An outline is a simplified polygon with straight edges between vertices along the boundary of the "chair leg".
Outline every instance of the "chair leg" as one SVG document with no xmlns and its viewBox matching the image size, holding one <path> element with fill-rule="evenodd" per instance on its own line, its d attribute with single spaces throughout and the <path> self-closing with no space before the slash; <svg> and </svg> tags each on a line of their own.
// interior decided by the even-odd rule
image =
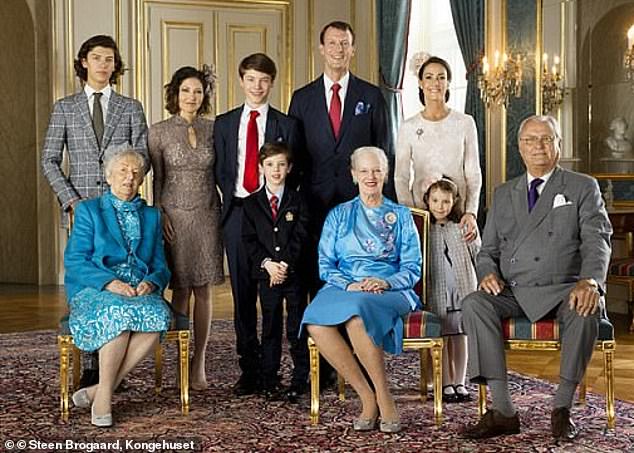
<svg viewBox="0 0 634 453">
<path fill-rule="evenodd" d="M 613 358 L 614 352 L 612 344 L 609 349 L 605 349 L 605 343 L 603 352 L 604 358 L 604 367 L 606 391 L 606 401 L 607 423 L 609 429 L 615 429 L 616 419 L 614 401 L 614 367 Z"/>
<path fill-rule="evenodd" d="M 337 378 L 338 396 L 340 401 L 345 401 L 345 379 L 339 374 L 337 374 Z"/>
<path fill-rule="evenodd" d="M 586 399 L 587 389 L 587 374 L 584 374 L 584 375 L 581 382 L 579 383 L 578 388 L 578 401 L 580 405 L 585 405 L 587 401 Z"/>
<path fill-rule="evenodd" d="M 479 416 L 483 416 L 487 411 L 486 403 L 487 397 L 487 391 L 486 384 L 479 384 L 478 389 L 478 412 Z"/>
<path fill-rule="evenodd" d="M 79 348 L 73 345 L 71 349 L 73 356 L 73 390 L 75 391 L 79 390 L 79 376 L 81 372 L 81 358 L 79 352 Z"/>
<path fill-rule="evenodd" d="M 190 331 L 183 331 L 179 333 L 179 338 L 178 342 L 179 346 L 180 380 L 181 411 L 183 415 L 188 415 L 190 403 L 189 400 L 189 355 Z"/>
<path fill-rule="evenodd" d="M 68 370 L 70 362 L 70 353 L 71 343 L 69 337 L 60 335 L 58 338 L 58 342 L 60 357 L 60 405 L 61 417 L 63 421 L 68 421 L 69 415 L 69 389 Z"/>
<path fill-rule="evenodd" d="M 442 362 L 443 342 L 441 339 L 438 344 L 434 345 L 431 350 L 432 359 L 433 375 L 434 399 L 434 410 L 435 422 L 437 426 L 441 425 L 443 420 L 442 409 Z"/>
<path fill-rule="evenodd" d="M 160 342 L 155 345 L 155 390 L 156 394 L 160 394 L 162 387 L 162 345 Z"/>
<path fill-rule="evenodd" d="M 310 371 L 311 393 L 311 401 L 310 414 L 311 424 L 315 425 L 319 423 L 319 398 L 320 394 L 319 381 L 319 351 L 313 341 L 309 339 L 308 343 L 309 351 Z"/>
<path fill-rule="evenodd" d="M 423 348 L 419 349 L 420 368 L 419 387 L 420 396 L 423 403 L 426 403 L 428 398 L 427 393 L 427 371 L 428 367 L 427 360 L 427 351 Z"/>
</svg>

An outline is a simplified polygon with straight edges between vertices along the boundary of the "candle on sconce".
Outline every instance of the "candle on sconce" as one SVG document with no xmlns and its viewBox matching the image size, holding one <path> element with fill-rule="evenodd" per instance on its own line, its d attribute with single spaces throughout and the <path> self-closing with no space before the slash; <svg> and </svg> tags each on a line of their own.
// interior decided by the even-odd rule
<svg viewBox="0 0 634 453">
<path fill-rule="evenodd" d="M 629 29 L 627 33 L 628 43 L 628 49 L 632 48 L 632 47 L 634 44 L 634 25 L 632 25 Z"/>
<path fill-rule="evenodd" d="M 499 64 L 500 52 L 497 50 L 496 49 L 494 56 L 494 65 L 496 69 L 498 68 Z"/>
<path fill-rule="evenodd" d="M 486 56 L 484 56 L 482 60 L 482 70 L 483 74 L 487 74 L 487 73 L 489 70 L 489 66 L 488 61 Z"/>
</svg>

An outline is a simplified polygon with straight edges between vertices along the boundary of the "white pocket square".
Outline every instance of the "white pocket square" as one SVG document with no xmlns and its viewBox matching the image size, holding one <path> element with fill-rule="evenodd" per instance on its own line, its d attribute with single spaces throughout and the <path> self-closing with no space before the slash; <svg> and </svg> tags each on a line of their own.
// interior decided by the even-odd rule
<svg viewBox="0 0 634 453">
<path fill-rule="evenodd" d="M 573 202 L 566 199 L 565 195 L 562 194 L 558 194 L 554 197 L 552 209 L 557 208 L 561 206 L 571 205 L 574 203 Z"/>
</svg>

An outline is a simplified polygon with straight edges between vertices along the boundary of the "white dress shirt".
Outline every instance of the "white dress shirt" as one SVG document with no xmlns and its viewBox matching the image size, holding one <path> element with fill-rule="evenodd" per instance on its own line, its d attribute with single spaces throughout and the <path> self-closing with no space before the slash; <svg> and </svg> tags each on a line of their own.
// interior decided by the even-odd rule
<svg viewBox="0 0 634 453">
<path fill-rule="evenodd" d="M 537 186 L 537 189 L 538 195 L 541 195 L 547 183 L 547 182 L 552 175 L 554 171 L 554 167 L 551 171 L 544 175 L 538 178 L 544 182 Z M 530 189 L 530 185 L 533 180 L 537 178 L 538 177 L 532 176 L 527 170 L 527 183 L 529 191 Z"/>
<path fill-rule="evenodd" d="M 325 92 L 327 111 L 330 111 L 331 98 L 334 93 L 331 91 L 332 87 L 335 83 L 338 83 L 341 87 L 338 93 L 340 99 L 341 107 L 341 117 L 343 117 L 344 106 L 345 104 L 345 99 L 349 83 L 350 76 L 350 72 L 347 72 L 345 76 L 341 78 L 338 82 L 333 81 L 324 73 L 323 77 L 324 79 Z"/>
<path fill-rule="evenodd" d="M 240 120 L 238 136 L 237 176 L 234 197 L 244 198 L 251 194 L 243 187 L 246 156 L 247 127 L 250 117 L 251 110 L 257 110 L 260 115 L 256 118 L 256 122 L 258 129 L 258 151 L 265 142 L 266 121 L 269 109 L 269 104 L 264 104 L 256 109 L 250 108 L 245 102 Z M 259 171 L 259 182 L 257 191 L 261 188 L 264 182 L 263 174 Z"/>
<path fill-rule="evenodd" d="M 112 86 L 108 85 L 100 91 L 102 95 L 100 100 L 102 108 L 104 123 L 104 128 L 107 115 L 108 104 L 112 91 Z M 92 119 L 94 107 L 94 93 L 98 91 L 95 90 L 87 84 L 84 87 L 84 91 L 88 99 L 88 104 L 91 117 Z"/>
</svg>

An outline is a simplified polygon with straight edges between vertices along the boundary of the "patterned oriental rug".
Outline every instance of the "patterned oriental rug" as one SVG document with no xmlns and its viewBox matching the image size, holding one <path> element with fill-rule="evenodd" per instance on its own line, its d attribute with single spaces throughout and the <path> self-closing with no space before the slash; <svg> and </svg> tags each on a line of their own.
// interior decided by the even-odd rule
<svg viewBox="0 0 634 453">
<path fill-rule="evenodd" d="M 164 389 L 159 396 L 153 390 L 153 360 L 147 359 L 127 379 L 128 390 L 115 395 L 114 404 L 115 427 L 99 430 L 90 424 L 90 410 L 72 408 L 69 423 L 60 422 L 58 402 L 58 358 L 55 332 L 51 331 L 0 335 L 0 451 L 80 451 L 84 452 L 127 451 L 286 452 L 501 452 L 634 452 L 634 405 L 617 400 L 617 430 L 604 434 L 605 418 L 603 396 L 590 393 L 587 406 L 574 408 L 573 413 L 583 432 L 573 444 L 557 444 L 550 438 L 549 427 L 550 402 L 554 387 L 549 383 L 515 374 L 511 374 L 512 394 L 519 409 L 522 422 L 522 434 L 479 442 L 465 441 L 457 435 L 462 424 L 477 417 L 475 402 L 444 405 L 444 424 L 438 429 L 433 422 L 432 401 L 422 404 L 415 393 L 419 373 L 416 353 L 407 353 L 388 361 L 389 374 L 405 428 L 400 434 L 390 436 L 379 432 L 357 433 L 352 430 L 351 422 L 359 410 L 358 402 L 349 388 L 347 401 L 339 402 L 334 391 L 326 391 L 321 398 L 321 420 L 318 426 L 310 426 L 308 397 L 298 405 L 281 402 L 269 402 L 259 396 L 233 398 L 230 387 L 238 377 L 237 358 L 233 347 L 234 337 L 231 321 L 214 321 L 208 354 L 210 387 L 206 392 L 191 392 L 191 415 L 182 417 L 175 379 L 176 348 L 170 344 L 165 354 Z M 290 364 L 289 358 L 285 354 L 283 368 L 287 377 Z"/>
</svg>

